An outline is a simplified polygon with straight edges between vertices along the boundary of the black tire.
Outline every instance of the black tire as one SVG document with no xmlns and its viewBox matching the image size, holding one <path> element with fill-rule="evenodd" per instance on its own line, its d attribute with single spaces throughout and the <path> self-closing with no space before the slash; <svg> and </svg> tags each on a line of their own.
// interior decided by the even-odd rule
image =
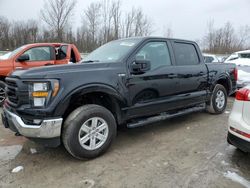
<svg viewBox="0 0 250 188">
<path fill-rule="evenodd" d="M 103 107 L 98 105 L 91 104 L 89 105 L 85 105 L 78 108 L 71 113 L 67 118 L 64 124 L 64 126 L 62 132 L 62 140 L 65 147 L 68 152 L 73 156 L 79 159 L 90 158 L 94 158 L 99 156 L 105 152 L 110 146 L 113 140 L 115 139 L 117 131 L 117 127 L 115 119 L 113 115 L 110 111 Z M 95 117 L 103 119 L 106 123 L 108 128 L 107 135 L 105 142 L 98 148 L 93 150 L 89 150 L 83 147 L 80 142 L 79 137 L 80 133 L 79 132 L 83 124 L 90 120 L 92 118 L 97 118 Z M 90 139 L 89 137 L 89 141 L 90 143 Z"/>
<path fill-rule="evenodd" d="M 206 108 L 209 113 L 214 114 L 220 114 L 224 112 L 226 108 L 227 104 L 227 92 L 224 86 L 219 84 L 217 84 L 214 89 L 209 103 Z M 224 101 L 225 99 L 223 106 L 221 103 L 221 106 L 216 103 L 217 95 L 220 91 L 220 93 L 222 92 L 224 96 Z"/>
<path fill-rule="evenodd" d="M 2 81 L 0 81 L 0 107 L 2 107 L 5 99 L 5 88 L 6 86 L 4 82 Z"/>
</svg>

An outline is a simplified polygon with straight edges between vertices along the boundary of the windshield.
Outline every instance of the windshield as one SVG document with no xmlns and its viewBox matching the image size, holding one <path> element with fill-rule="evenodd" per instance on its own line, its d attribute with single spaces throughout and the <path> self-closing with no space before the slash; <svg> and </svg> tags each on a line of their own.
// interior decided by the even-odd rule
<svg viewBox="0 0 250 188">
<path fill-rule="evenodd" d="M 140 39 L 126 39 L 122 40 L 118 40 L 110 42 L 100 47 L 91 53 L 85 58 L 84 58 L 82 62 L 116 62 L 120 60 L 122 58 L 137 44 L 142 40 Z"/>
<path fill-rule="evenodd" d="M 10 58 L 17 54 L 26 47 L 24 46 L 22 46 L 18 48 L 11 52 L 6 59 Z"/>
</svg>

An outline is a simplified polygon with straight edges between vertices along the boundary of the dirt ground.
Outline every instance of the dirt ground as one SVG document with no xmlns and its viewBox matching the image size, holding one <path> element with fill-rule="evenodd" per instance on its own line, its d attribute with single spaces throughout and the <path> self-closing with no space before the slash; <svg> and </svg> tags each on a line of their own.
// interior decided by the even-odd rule
<svg viewBox="0 0 250 188">
<path fill-rule="evenodd" d="M 127 187 L 146 187 L 150 188 L 157 187 L 196 187 L 200 188 L 205 187 L 223 187 L 227 188 L 250 187 L 250 155 L 242 153 L 231 146 L 227 144 L 226 140 L 228 116 L 234 99 L 230 98 L 228 108 L 225 113 L 217 116 L 208 114 L 204 112 L 192 114 L 139 128 L 118 131 L 118 135 L 116 141 L 107 153 L 97 159 L 84 161 L 80 161 L 75 159 L 68 154 L 63 147 L 52 149 L 44 148 L 22 137 L 16 137 L 12 132 L 0 125 L 0 187 L 62 187 L 106 187 L 110 188 Z M 24 166 L 23 170 L 17 173 L 11 173 L 12 169 L 18 166 Z"/>
</svg>

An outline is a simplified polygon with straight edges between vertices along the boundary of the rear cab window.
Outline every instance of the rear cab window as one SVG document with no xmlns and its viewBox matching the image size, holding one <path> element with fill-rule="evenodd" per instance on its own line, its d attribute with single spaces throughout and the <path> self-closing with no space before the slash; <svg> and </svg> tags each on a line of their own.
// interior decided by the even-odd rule
<svg viewBox="0 0 250 188">
<path fill-rule="evenodd" d="M 174 42 L 173 45 L 174 54 L 176 62 L 176 65 L 182 66 L 191 65 L 196 65 L 200 64 L 200 60 L 196 49 L 195 45 L 191 44 L 192 43 L 178 42 Z"/>
</svg>

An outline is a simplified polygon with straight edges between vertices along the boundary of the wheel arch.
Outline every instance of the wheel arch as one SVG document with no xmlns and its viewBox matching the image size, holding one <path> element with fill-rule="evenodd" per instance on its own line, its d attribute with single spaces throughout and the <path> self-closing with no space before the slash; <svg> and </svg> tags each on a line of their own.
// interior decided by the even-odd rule
<svg viewBox="0 0 250 188">
<path fill-rule="evenodd" d="M 232 84 L 230 80 L 230 76 L 225 73 L 226 74 L 221 74 L 212 85 L 211 90 L 212 92 L 213 90 L 217 84 L 219 84 L 225 87 L 225 88 L 227 92 L 227 94 L 230 94 L 230 92 L 232 88 Z"/>
<path fill-rule="evenodd" d="M 56 109 L 56 112 L 61 115 L 65 118 L 76 108 L 85 104 L 97 104 L 105 107 L 112 112 L 115 117 L 118 124 L 123 123 L 123 117 L 121 109 L 126 104 L 126 100 L 118 91 L 111 87 L 107 85 L 97 84 L 92 84 L 94 85 L 89 85 L 80 87 L 72 91 L 65 97 L 63 101 L 62 100 Z"/>
</svg>

